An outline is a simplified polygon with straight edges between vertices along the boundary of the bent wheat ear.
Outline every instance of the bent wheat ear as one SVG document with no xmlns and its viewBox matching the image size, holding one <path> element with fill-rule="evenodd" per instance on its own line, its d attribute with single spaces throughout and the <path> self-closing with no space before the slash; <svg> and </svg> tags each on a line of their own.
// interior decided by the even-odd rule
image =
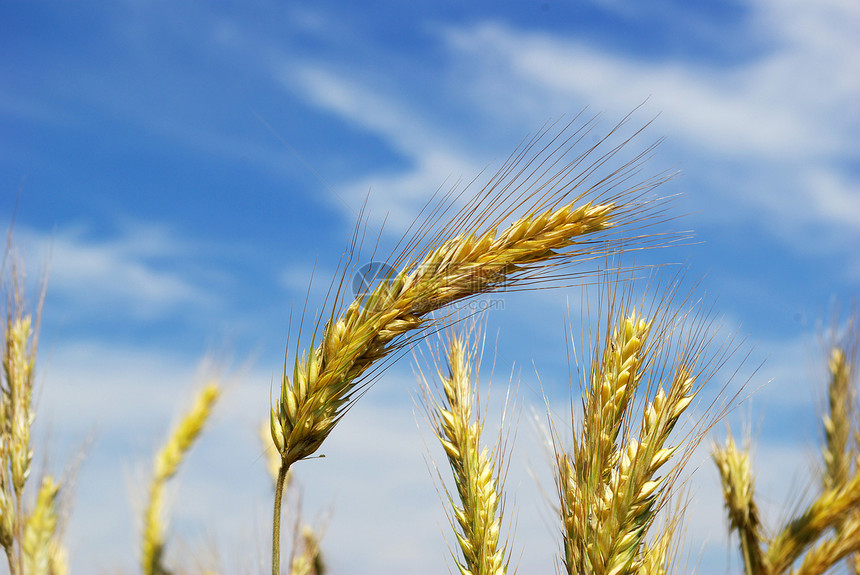
<svg viewBox="0 0 860 575">
<path fill-rule="evenodd" d="M 649 149 L 617 169 L 607 169 L 607 164 L 628 140 L 604 152 L 600 142 L 571 159 L 570 153 L 594 127 L 593 121 L 576 128 L 572 124 L 553 135 L 546 130 L 516 150 L 480 193 L 460 210 L 450 214 L 461 195 L 453 195 L 434 206 L 430 205 L 407 233 L 401 250 L 387 262 L 394 271 L 371 291 L 344 307 L 346 276 L 358 242 L 359 222 L 334 298 L 334 303 L 318 343 L 312 339 L 309 351 L 296 356 L 291 378 L 285 365 L 278 403 L 270 408 L 270 432 L 282 458 L 280 478 L 297 461 L 310 457 L 318 450 L 344 414 L 394 352 L 426 334 L 429 328 L 452 321 L 450 315 L 434 318 L 430 314 L 450 304 L 500 289 L 525 289 L 576 277 L 576 273 L 563 271 L 573 265 L 608 253 L 647 245 L 656 236 L 642 235 L 641 228 L 655 221 L 659 215 L 658 204 L 644 196 L 667 178 L 666 174 L 630 185 Z M 273 575 L 279 572 L 280 487 L 277 487 L 273 525 Z"/>
<path fill-rule="evenodd" d="M 205 424 L 220 393 L 220 388 L 214 383 L 208 383 L 198 394 L 192 407 L 171 435 L 167 443 L 157 455 L 155 461 L 155 468 L 149 490 L 149 499 L 144 515 L 141 563 L 144 575 L 164 575 L 169 573 L 163 564 L 162 559 L 164 548 L 164 526 L 161 520 L 163 495 L 165 484 L 177 471 L 180 464 L 202 431 Z"/>
<path fill-rule="evenodd" d="M 614 171 L 605 166 L 627 141 L 605 152 L 598 143 L 572 159 L 567 156 L 594 127 L 593 121 L 576 128 L 573 124 L 553 135 L 546 130 L 518 149 L 474 199 L 449 216 L 460 195 L 443 199 L 434 207 L 429 205 L 405 238 L 402 249 L 387 262 L 394 271 L 372 290 L 345 307 L 346 262 L 329 319 L 322 331 L 319 343 L 312 341 L 309 351 L 296 357 L 291 377 L 285 366 L 278 404 L 271 409 L 271 433 L 286 466 L 314 454 L 371 377 L 379 373 L 371 367 L 385 361 L 392 353 L 450 318 L 431 318 L 429 314 L 453 303 L 497 290 L 525 289 L 575 278 L 578 273 L 563 271 L 575 264 L 617 251 L 666 241 L 656 235 L 642 235 L 642 228 L 658 220 L 660 204 L 645 195 L 669 177 L 665 174 L 629 186 L 651 148 Z M 349 253 L 351 259 L 357 244 L 358 226 Z"/>
</svg>

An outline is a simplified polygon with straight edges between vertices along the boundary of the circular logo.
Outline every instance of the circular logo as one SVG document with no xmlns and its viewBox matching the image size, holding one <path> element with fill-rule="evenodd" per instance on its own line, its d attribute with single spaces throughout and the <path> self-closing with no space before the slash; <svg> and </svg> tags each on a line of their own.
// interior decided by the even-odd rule
<svg viewBox="0 0 860 575">
<path fill-rule="evenodd" d="M 390 282 L 396 272 L 392 267 L 382 262 L 370 262 L 360 268 L 355 274 L 352 281 L 352 288 L 354 296 L 357 300 L 363 300 L 379 286 L 382 282 Z M 362 301 L 362 308 L 365 303 Z"/>
</svg>

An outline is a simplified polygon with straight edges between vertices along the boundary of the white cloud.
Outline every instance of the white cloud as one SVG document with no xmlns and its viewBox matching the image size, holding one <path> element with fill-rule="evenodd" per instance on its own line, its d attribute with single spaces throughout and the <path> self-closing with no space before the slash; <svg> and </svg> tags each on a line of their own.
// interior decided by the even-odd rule
<svg viewBox="0 0 860 575">
<path fill-rule="evenodd" d="M 443 192 L 462 177 L 470 177 L 480 171 L 480 164 L 471 160 L 469 151 L 456 149 L 452 144 L 453 139 L 430 125 L 404 103 L 368 87 L 357 80 L 334 72 L 321 65 L 288 66 L 280 73 L 286 88 L 298 91 L 311 103 L 338 115 L 350 122 L 382 137 L 412 164 L 408 170 L 394 173 L 377 173 L 342 185 L 350 203 L 356 209 L 367 196 L 368 202 L 368 214 L 372 222 L 379 224 L 383 219 L 394 233 L 402 232 L 412 221 L 429 196 L 442 185 Z"/>
<path fill-rule="evenodd" d="M 758 222 L 789 245 L 804 250 L 822 236 L 813 230 L 832 228 L 829 237 L 843 234 L 855 239 L 859 236 L 856 178 L 843 167 L 859 153 L 860 116 L 854 103 L 860 99 L 860 45 L 854 32 L 860 18 L 855 6 L 844 3 L 799 3 L 763 2 L 752 5 L 744 24 L 724 33 L 742 35 L 738 41 L 750 46 L 742 59 L 703 63 L 690 58 L 670 60 L 644 59 L 635 54 L 614 52 L 560 34 L 525 30 L 488 22 L 444 28 L 441 37 L 449 51 L 450 63 L 441 80 L 473 113 L 465 129 L 511 127 L 516 134 L 532 131 L 550 117 L 587 105 L 619 118 L 649 97 L 646 110 L 663 110 L 657 129 L 668 134 L 669 144 L 684 152 L 687 165 L 704 180 L 710 178 L 708 192 L 720 196 L 723 201 L 708 202 L 704 220 Z M 391 215 L 395 232 L 411 219 L 426 199 L 442 182 L 475 176 L 485 160 L 509 150 L 515 142 L 492 149 L 480 149 L 452 125 L 432 124 L 426 111 L 371 79 L 379 70 L 342 68 L 326 62 L 288 64 L 280 77 L 308 101 L 380 136 L 412 164 L 404 170 L 379 171 L 343 184 L 352 198 L 363 198 L 369 189 L 373 216 Z M 829 242 L 830 249 L 840 249 L 838 243 Z"/>
<path fill-rule="evenodd" d="M 627 53 L 614 53 L 566 36 L 542 32 L 528 32 L 500 24 L 484 23 L 468 27 L 450 27 L 443 36 L 460 71 L 456 77 L 473 80 L 467 91 L 476 107 L 486 108 L 501 121 L 517 122 L 526 127 L 543 121 L 547 114 L 583 104 L 621 116 L 648 97 L 647 108 L 663 110 L 658 129 L 667 131 L 670 146 L 684 145 L 688 163 L 705 165 L 720 173 L 719 188 L 711 184 L 710 190 L 731 201 L 715 205 L 716 213 L 704 215 L 719 219 L 732 215 L 732 221 L 757 221 L 800 250 L 821 237 L 813 228 L 829 230 L 828 238 L 844 233 L 854 240 L 860 237 L 857 179 L 843 167 L 860 153 L 860 113 L 855 103 L 860 100 L 860 43 L 855 32 L 860 23 L 857 6 L 837 2 L 824 4 L 765 2 L 752 5 L 749 28 L 735 32 L 755 37 L 764 48 L 748 54 L 744 60 L 718 64 L 683 60 L 655 60 Z M 831 249 L 839 249 L 840 242 L 830 242 Z"/>
<path fill-rule="evenodd" d="M 47 261 L 51 297 L 59 296 L 74 303 L 66 311 L 75 311 L 96 309 L 118 311 L 139 317 L 148 317 L 164 313 L 181 304 L 204 306 L 214 304 L 213 296 L 176 268 L 179 261 L 190 254 L 191 246 L 162 227 L 133 224 L 128 226 L 116 237 L 95 237 L 84 228 L 76 227 L 62 229 L 50 235 L 33 229 L 21 228 L 16 231 L 18 245 L 24 246 L 29 262 Z"/>
</svg>

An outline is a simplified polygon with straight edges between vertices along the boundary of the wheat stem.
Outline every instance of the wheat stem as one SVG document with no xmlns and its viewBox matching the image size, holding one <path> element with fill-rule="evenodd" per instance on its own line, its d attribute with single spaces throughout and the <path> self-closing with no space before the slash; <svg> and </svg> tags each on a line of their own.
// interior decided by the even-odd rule
<svg viewBox="0 0 860 575">
<path fill-rule="evenodd" d="M 284 489 L 284 485 L 289 471 L 290 464 L 284 461 L 279 469 L 275 484 L 275 493 L 273 523 L 273 539 L 272 544 L 273 548 L 272 559 L 272 575 L 279 575 L 280 571 L 280 531 L 281 517 L 282 497 Z"/>
</svg>

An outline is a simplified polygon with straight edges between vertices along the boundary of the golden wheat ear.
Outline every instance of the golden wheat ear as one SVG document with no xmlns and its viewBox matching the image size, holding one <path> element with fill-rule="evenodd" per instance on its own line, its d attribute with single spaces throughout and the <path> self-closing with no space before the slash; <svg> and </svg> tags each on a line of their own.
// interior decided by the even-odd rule
<svg viewBox="0 0 860 575">
<path fill-rule="evenodd" d="M 746 575 L 758 575 L 764 573 L 763 545 L 764 541 L 759 513 L 754 494 L 754 479 L 748 447 L 739 450 L 729 432 L 724 448 L 714 445 L 712 449 L 712 457 L 719 471 L 726 511 L 728 515 L 730 530 L 738 531 Z"/>
<path fill-rule="evenodd" d="M 26 567 L 42 563 L 31 559 L 44 553 L 48 553 L 47 549 L 36 549 L 34 541 L 34 528 L 28 528 L 34 516 L 26 513 L 24 502 L 24 490 L 30 476 L 34 452 L 31 446 L 31 428 L 35 419 L 35 408 L 33 401 L 35 363 L 41 314 L 47 282 L 42 282 L 42 289 L 34 313 L 30 313 L 25 295 L 23 266 L 13 245 L 10 231 L 0 273 L 5 300 L 5 312 L 2 324 L 2 372 L 0 376 L 0 542 L 7 556 L 10 572 L 23 573 Z M 50 513 L 56 513 L 53 497 L 42 496 L 41 507 L 36 509 L 43 520 L 39 525 L 46 528 Z M 48 539 L 55 544 L 54 529 Z"/>
<path fill-rule="evenodd" d="M 478 351 L 479 333 L 451 331 L 449 335 L 443 368 L 441 357 L 435 360 L 441 388 L 436 394 L 429 379 L 422 373 L 425 407 L 437 438 L 444 449 L 454 478 L 455 491 L 444 490 L 452 511 L 449 519 L 462 553 L 456 564 L 461 575 L 502 575 L 507 573 L 510 559 L 507 543 L 499 543 L 504 509 L 503 489 L 505 461 L 505 445 L 502 432 L 497 443 L 490 447 L 483 445 L 481 437 L 485 420 L 481 411 L 478 381 L 479 356 Z"/>
<path fill-rule="evenodd" d="M 476 196 L 460 208 L 461 194 L 454 192 L 434 205 L 431 201 L 402 240 L 400 249 L 386 261 L 392 272 L 373 289 L 347 304 L 346 281 L 359 245 L 359 221 L 340 279 L 335 281 L 333 303 L 326 322 L 304 353 L 297 351 L 291 378 L 285 366 L 279 400 L 270 409 L 270 432 L 281 456 L 280 484 L 293 463 L 314 455 L 342 417 L 398 350 L 453 320 L 451 315 L 441 311 L 441 318 L 430 315 L 455 303 L 499 290 L 530 289 L 582 280 L 579 264 L 622 249 L 635 249 L 665 242 L 666 238 L 650 231 L 650 226 L 662 218 L 661 203 L 649 197 L 650 191 L 669 177 L 665 174 L 641 181 L 640 168 L 651 147 L 617 168 L 609 166 L 629 139 L 617 145 L 611 143 L 620 125 L 596 145 L 583 145 L 595 127 L 594 121 L 544 130 L 513 153 L 500 170 Z M 280 487 L 276 487 L 273 527 L 273 575 L 279 572 Z"/>
<path fill-rule="evenodd" d="M 683 466 L 714 421 L 709 419 L 694 420 L 682 440 L 674 439 L 681 418 L 703 385 L 712 379 L 736 348 L 731 344 L 713 345 L 718 327 L 697 309 L 687 310 L 676 307 L 674 283 L 662 296 L 633 308 L 630 283 L 620 289 L 617 280 L 607 285 L 609 296 L 601 300 L 600 336 L 590 343 L 590 368 L 583 383 L 582 422 L 571 421 L 574 432 L 572 449 L 565 449 L 552 418 L 555 472 L 563 542 L 561 562 L 566 573 L 624 574 L 669 569 L 661 550 L 668 547 L 673 537 L 656 534 L 650 547 L 646 543 L 659 512 L 667 505 Z"/>
<path fill-rule="evenodd" d="M 826 491 L 848 484 L 852 478 L 860 473 L 860 411 L 857 404 L 858 387 L 857 366 L 860 355 L 860 310 L 854 308 L 840 337 L 838 319 L 833 326 L 833 336 L 829 348 L 826 410 L 822 417 L 823 437 L 822 460 L 822 488 Z M 821 544 L 804 558 L 802 568 L 810 572 L 829 564 L 831 559 L 853 553 L 846 564 L 849 572 L 860 575 L 860 553 L 855 553 L 859 548 L 852 548 L 852 542 L 856 542 L 860 513 L 858 509 L 846 517 L 843 524 L 835 526 L 835 538 Z"/>
<path fill-rule="evenodd" d="M 315 333 L 320 336 L 305 353 L 297 353 L 291 377 L 285 367 L 279 400 L 271 410 L 271 433 L 285 466 L 314 454 L 345 412 L 392 354 L 452 317 L 433 318 L 430 314 L 456 302 L 499 290 L 529 289 L 581 281 L 582 269 L 576 265 L 617 251 L 637 249 L 668 241 L 666 236 L 655 233 L 652 225 L 662 219 L 662 202 L 649 196 L 652 189 L 670 177 L 667 173 L 642 181 L 636 179 L 650 149 L 615 169 L 608 166 L 626 142 L 604 150 L 600 142 L 575 153 L 595 128 L 594 122 L 555 129 L 552 125 L 519 148 L 471 201 L 459 208 L 462 191 L 429 204 L 401 242 L 399 250 L 385 262 L 391 271 L 374 289 L 350 303 L 345 289 L 359 243 L 359 223 L 339 280 L 334 283 L 334 301 L 326 325 Z"/>
<path fill-rule="evenodd" d="M 175 475 L 181 463 L 201 433 L 221 392 L 217 383 L 211 382 L 204 386 L 197 396 L 192 407 L 173 431 L 168 441 L 156 456 L 153 475 L 149 488 L 149 499 L 144 513 L 141 548 L 141 564 L 143 575 L 166 575 L 170 573 L 163 563 L 163 557 L 165 544 L 164 535 L 165 527 L 162 521 L 164 488 L 167 481 Z"/>
</svg>

